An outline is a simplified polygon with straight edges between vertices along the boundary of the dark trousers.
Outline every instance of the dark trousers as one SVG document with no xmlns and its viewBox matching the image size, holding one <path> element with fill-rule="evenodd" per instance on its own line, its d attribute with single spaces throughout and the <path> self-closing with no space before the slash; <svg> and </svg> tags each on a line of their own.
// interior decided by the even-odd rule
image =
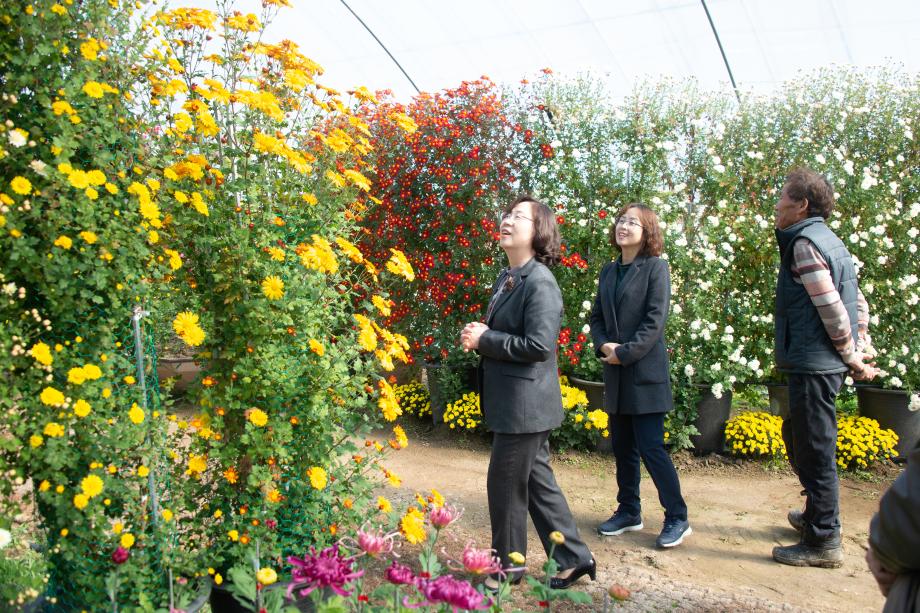
<svg viewBox="0 0 920 613">
<path fill-rule="evenodd" d="M 805 524 L 804 540 L 806 544 L 819 545 L 839 539 L 840 533 L 839 506 L 839 484 L 836 465 L 837 426 L 835 400 L 845 378 L 845 373 L 827 375 L 809 374 L 788 374 L 790 417 L 783 422 L 782 433 L 789 460 L 806 493 L 806 502 L 803 517 Z"/>
<path fill-rule="evenodd" d="M 641 515 L 640 486 L 640 459 L 645 465 L 657 489 L 660 503 L 664 509 L 666 519 L 687 520 L 688 514 L 686 503 L 682 497 L 677 473 L 664 445 L 664 413 L 629 415 L 616 414 L 610 415 L 613 451 L 616 461 L 616 468 L 618 512 L 637 517 Z"/>
<path fill-rule="evenodd" d="M 547 555 L 551 548 L 550 533 L 557 530 L 565 536 L 565 542 L 555 548 L 553 557 L 562 570 L 589 563 L 593 556 L 579 535 L 567 502 L 556 481 L 549 463 L 548 431 L 539 433 L 517 434 L 494 434 L 487 484 L 488 501 L 492 532 L 492 547 L 500 557 L 504 568 L 512 565 L 508 555 L 514 551 L 526 556 L 527 544 L 527 518 L 529 513 Z"/>
</svg>

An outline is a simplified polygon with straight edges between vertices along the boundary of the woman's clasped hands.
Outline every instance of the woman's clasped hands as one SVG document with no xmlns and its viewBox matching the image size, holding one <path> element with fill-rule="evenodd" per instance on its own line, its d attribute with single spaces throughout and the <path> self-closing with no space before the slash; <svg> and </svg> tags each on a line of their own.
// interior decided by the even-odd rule
<svg viewBox="0 0 920 613">
<path fill-rule="evenodd" d="M 460 339 L 462 348 L 466 352 L 478 349 L 479 345 L 479 340 L 482 334 L 490 328 L 482 322 L 471 322 L 466 325 L 461 332 Z"/>
</svg>

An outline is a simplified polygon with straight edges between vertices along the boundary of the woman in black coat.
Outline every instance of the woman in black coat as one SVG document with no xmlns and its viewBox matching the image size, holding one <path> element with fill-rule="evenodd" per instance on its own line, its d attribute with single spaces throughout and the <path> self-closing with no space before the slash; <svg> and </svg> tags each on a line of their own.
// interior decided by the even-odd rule
<svg viewBox="0 0 920 613">
<path fill-rule="evenodd" d="M 591 332 L 597 356 L 604 362 L 605 408 L 609 415 L 618 490 L 618 508 L 612 517 L 598 526 L 599 534 L 611 536 L 643 529 L 639 490 L 641 457 L 658 491 L 659 500 L 665 511 L 664 526 L 656 542 L 659 547 L 675 547 L 692 532 L 676 471 L 664 445 L 664 417 L 673 407 L 664 332 L 670 304 L 670 281 L 668 263 L 659 257 L 663 246 L 662 234 L 656 214 L 645 205 L 633 203 L 626 206 L 617 217 L 611 230 L 611 243 L 621 256 L 601 270 L 598 289 L 591 315 Z"/>
<path fill-rule="evenodd" d="M 548 266 L 558 262 L 560 239 L 554 213 L 548 206 L 524 195 L 507 206 L 502 216 L 500 245 L 506 253 L 509 265 L 496 280 L 484 323 L 472 322 L 461 331 L 461 342 L 465 350 L 476 350 L 481 356 L 478 376 L 485 422 L 493 433 L 492 452 L 488 471 L 487 490 L 493 547 L 505 568 L 512 566 L 509 555 L 514 552 L 526 555 L 528 512 L 547 553 L 553 544 L 550 534 L 558 531 L 565 539 L 556 545 L 553 556 L 561 572 L 550 580 L 552 588 L 563 589 L 587 573 L 594 580 L 597 563 L 581 538 L 565 498 L 556 482 L 549 460 L 548 435 L 564 420 L 556 355 L 563 305 L 560 290 Z M 486 581 L 486 589 L 495 590 L 498 586 L 494 577 Z M 522 575 L 515 572 L 511 582 L 519 582 Z"/>
</svg>

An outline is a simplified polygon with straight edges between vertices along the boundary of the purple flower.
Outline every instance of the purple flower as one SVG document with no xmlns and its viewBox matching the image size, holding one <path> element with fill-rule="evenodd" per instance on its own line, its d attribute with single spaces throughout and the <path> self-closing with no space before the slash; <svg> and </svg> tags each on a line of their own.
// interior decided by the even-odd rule
<svg viewBox="0 0 920 613">
<path fill-rule="evenodd" d="M 301 588 L 300 595 L 305 596 L 318 588 L 329 588 L 340 596 L 348 597 L 351 592 L 343 589 L 346 584 L 363 575 L 363 571 L 354 572 L 352 568 L 353 559 L 344 557 L 340 554 L 338 545 L 336 544 L 317 553 L 314 547 L 310 547 L 310 555 L 303 558 L 291 556 L 287 559 L 292 566 L 292 580 L 286 592 L 289 597 L 295 589 Z"/>
<path fill-rule="evenodd" d="M 443 603 L 450 605 L 454 610 L 485 610 L 491 606 L 491 600 L 486 598 L 481 594 L 467 581 L 455 579 L 448 574 L 429 581 L 421 581 L 418 587 L 427 600 L 428 606 Z"/>
<path fill-rule="evenodd" d="M 121 546 L 118 546 L 111 556 L 112 561 L 116 564 L 122 564 L 127 561 L 130 556 L 129 550 Z"/>
<path fill-rule="evenodd" d="M 416 579 L 411 569 L 407 566 L 401 565 L 394 561 L 393 561 L 390 567 L 386 568 L 385 575 L 387 581 L 393 584 L 402 585 L 414 584 Z"/>
</svg>

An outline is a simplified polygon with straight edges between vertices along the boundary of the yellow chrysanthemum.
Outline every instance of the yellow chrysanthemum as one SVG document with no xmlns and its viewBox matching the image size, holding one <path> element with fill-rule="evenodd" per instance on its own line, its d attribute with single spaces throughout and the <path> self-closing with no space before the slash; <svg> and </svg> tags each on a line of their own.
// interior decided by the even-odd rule
<svg viewBox="0 0 920 613">
<path fill-rule="evenodd" d="M 64 404 L 65 400 L 64 394 L 52 387 L 47 387 L 41 392 L 40 399 L 43 404 L 51 406 L 59 406 Z"/>
<path fill-rule="evenodd" d="M 281 299 L 284 295 L 284 283 L 279 277 L 272 275 L 265 278 L 262 283 L 262 293 L 270 300 L 276 300 Z"/>
<path fill-rule="evenodd" d="M 262 567 L 256 574 L 257 581 L 262 585 L 266 586 L 274 584 L 278 578 L 276 571 L 267 567 Z"/>
<path fill-rule="evenodd" d="M 281 249 L 277 247 L 269 247 L 268 252 L 272 260 L 282 262 L 285 260 L 285 252 Z"/>
<path fill-rule="evenodd" d="M 169 265 L 172 270 L 179 270 L 183 265 L 181 257 L 177 250 L 169 249 L 165 249 L 164 252 L 169 258 Z"/>
<path fill-rule="evenodd" d="M 43 432 L 44 435 L 52 438 L 57 437 L 62 437 L 65 433 L 63 426 L 55 422 L 50 422 L 45 425 Z"/>
<path fill-rule="evenodd" d="M 309 339 L 309 346 L 311 351 L 320 356 L 323 356 L 325 352 L 324 346 L 318 341 L 314 339 Z"/>
<path fill-rule="evenodd" d="M 387 270 L 396 275 L 401 276 L 410 282 L 415 280 L 415 274 L 413 268 L 402 251 L 392 248 L 390 250 L 392 255 L 386 264 Z"/>
<path fill-rule="evenodd" d="M 410 507 L 400 521 L 400 531 L 408 542 L 412 544 L 418 544 L 424 542 L 427 537 L 425 529 L 425 516 L 420 510 L 414 507 Z"/>
<path fill-rule="evenodd" d="M 130 549 L 135 543 L 135 537 L 130 533 L 123 533 L 119 539 L 120 545 L 126 549 Z"/>
<path fill-rule="evenodd" d="M 85 417 L 91 413 L 92 407 L 86 400 L 80 399 L 74 403 L 73 408 L 74 414 L 81 418 Z"/>
<path fill-rule="evenodd" d="M 82 480 L 80 485 L 82 493 L 86 495 L 87 497 L 92 498 L 100 494 L 104 488 L 104 482 L 98 475 L 90 474 Z"/>
<path fill-rule="evenodd" d="M 73 503 L 76 508 L 80 510 L 84 509 L 89 503 L 89 498 L 84 494 L 76 494 L 73 499 Z"/>
<path fill-rule="evenodd" d="M 249 411 L 248 420 L 256 426 L 259 427 L 263 427 L 267 424 L 268 420 L 268 416 L 262 409 L 254 408 Z"/>
<path fill-rule="evenodd" d="M 97 82 L 93 81 L 89 81 L 83 85 L 82 91 L 88 96 L 92 98 L 102 98 L 104 94 L 104 90 L 101 84 Z"/>
<path fill-rule="evenodd" d="M 391 314 L 391 307 L 392 301 L 385 299 L 378 295 L 374 295 L 372 298 L 372 302 L 375 307 L 379 310 L 382 315 L 386 317 Z"/>
<path fill-rule="evenodd" d="M 87 244 L 95 244 L 98 240 L 98 236 L 94 232 L 90 231 L 83 231 L 78 234 Z"/>
<path fill-rule="evenodd" d="M 41 341 L 32 346 L 29 352 L 34 359 L 41 364 L 47 366 L 52 364 L 53 360 L 53 355 L 50 346 Z"/>
<path fill-rule="evenodd" d="M 323 490 L 327 485 L 328 477 L 326 471 L 321 467 L 314 466 L 308 469 L 307 472 L 312 487 L 317 490 Z"/>
<path fill-rule="evenodd" d="M 128 414 L 129 419 L 135 424 L 140 424 L 145 421 L 145 416 L 144 411 L 136 404 L 138 403 L 133 403 L 131 408 Z"/>
<path fill-rule="evenodd" d="M 193 454 L 189 456 L 188 465 L 188 471 L 193 475 L 202 473 L 207 467 L 207 457 L 204 455 L 197 455 Z"/>
<path fill-rule="evenodd" d="M 376 501 L 376 505 L 379 510 L 385 513 L 390 513 L 392 510 L 392 505 L 390 501 L 386 498 L 382 496 L 379 496 Z"/>
<path fill-rule="evenodd" d="M 28 195 L 32 189 L 32 185 L 29 180 L 21 176 L 15 176 L 10 182 L 10 186 L 14 192 L 20 195 Z"/>
<path fill-rule="evenodd" d="M 384 379 L 377 381 L 380 392 L 378 401 L 378 405 L 384 417 L 388 421 L 394 421 L 402 412 L 395 395 L 393 388 Z"/>
</svg>

